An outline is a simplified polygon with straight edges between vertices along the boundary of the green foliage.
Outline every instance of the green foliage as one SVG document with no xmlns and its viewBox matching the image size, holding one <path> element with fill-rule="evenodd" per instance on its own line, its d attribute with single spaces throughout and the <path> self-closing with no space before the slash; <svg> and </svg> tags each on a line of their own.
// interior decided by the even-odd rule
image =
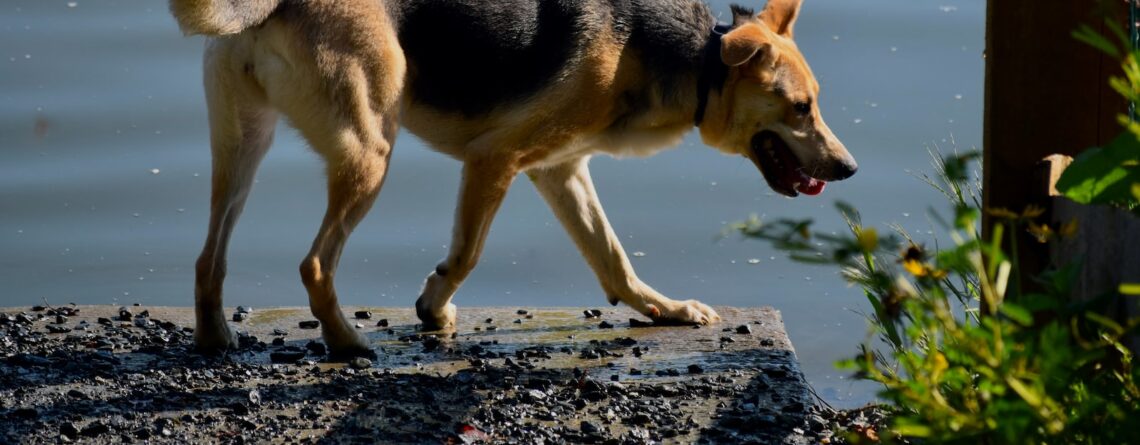
<svg viewBox="0 0 1140 445">
<path fill-rule="evenodd" d="M 1140 124 L 1127 115 L 1122 114 L 1117 117 L 1126 130 L 1106 146 L 1087 150 L 1075 158 L 1071 166 L 1067 168 L 1057 183 L 1058 190 L 1068 198 L 1083 204 L 1110 204 L 1131 209 L 1140 216 L 1140 142 Z M 1125 77 L 1112 77 L 1109 81 L 1110 86 L 1132 104 L 1140 103 L 1140 50 L 1122 51 L 1110 40 L 1088 26 L 1083 26 L 1073 33 L 1075 38 L 1096 48 L 1115 58 L 1122 58 L 1121 66 Z M 1106 28 L 1116 31 L 1123 48 L 1132 47 L 1126 36 L 1120 33 L 1116 24 L 1110 22 Z"/>
<path fill-rule="evenodd" d="M 1074 303 L 1068 295 L 1080 269 L 1076 264 L 1037 276 L 1042 292 L 1023 292 L 1017 288 L 1018 259 L 1002 250 L 1003 236 L 1027 230 L 1047 239 L 1071 233 L 1073 228 L 1051 228 L 1034 222 L 1044 211 L 1033 207 L 1017 212 L 1001 209 L 988 210 L 995 223 L 987 240 L 979 232 L 981 210 L 969 197 L 966 171 L 973 154 L 944 159 L 940 189 L 953 199 L 954 216 L 943 224 L 954 245 L 933 251 L 915 243 L 902 230 L 885 235 L 862 224 L 856 209 L 842 203 L 837 207 L 849 224 L 849 234 L 837 236 L 813 232 L 811 220 L 781 220 L 770 223 L 754 218 L 731 227 L 747 237 L 766 240 L 800 260 L 839 267 L 845 279 L 862 288 L 874 311 L 868 316 L 873 333 L 888 346 L 879 352 L 871 341 L 861 346 L 857 355 L 838 364 L 884 386 L 880 396 L 898 409 L 890 434 L 882 434 L 885 442 L 903 439 L 925 443 L 972 444 L 1069 443 L 1109 444 L 1140 443 L 1140 372 L 1133 365 L 1133 354 L 1119 342 L 1124 335 L 1140 326 L 1140 319 L 1121 324 L 1097 314 L 1096 303 Z M 1125 294 L 1140 292 L 1134 284 L 1119 289 Z"/>
</svg>

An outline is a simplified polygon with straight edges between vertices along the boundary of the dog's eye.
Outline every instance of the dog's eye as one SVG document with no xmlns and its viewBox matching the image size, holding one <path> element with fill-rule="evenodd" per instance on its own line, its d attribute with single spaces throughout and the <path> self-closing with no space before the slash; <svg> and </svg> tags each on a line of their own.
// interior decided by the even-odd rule
<svg viewBox="0 0 1140 445">
<path fill-rule="evenodd" d="M 808 102 L 797 102 L 792 105 L 796 113 L 802 115 L 806 115 L 810 114 L 811 110 L 811 104 Z"/>
</svg>

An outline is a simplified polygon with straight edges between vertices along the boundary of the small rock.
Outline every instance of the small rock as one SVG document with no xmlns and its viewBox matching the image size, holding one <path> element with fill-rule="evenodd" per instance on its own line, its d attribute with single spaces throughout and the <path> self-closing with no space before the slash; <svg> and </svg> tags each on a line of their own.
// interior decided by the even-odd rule
<svg viewBox="0 0 1140 445">
<path fill-rule="evenodd" d="M 629 420 L 630 423 L 636 425 L 646 425 L 652 422 L 652 418 L 648 415 L 644 413 L 638 413 L 631 417 Z"/>
<path fill-rule="evenodd" d="M 67 392 L 67 396 L 77 399 L 86 400 L 90 398 L 84 393 L 76 389 L 72 389 Z"/>
<path fill-rule="evenodd" d="M 356 357 L 351 360 L 349 364 L 352 368 L 357 369 L 366 369 L 371 367 L 373 363 L 369 359 L 362 357 Z"/>
<path fill-rule="evenodd" d="M 259 391 L 255 389 L 256 390 L 251 390 L 248 394 L 248 398 L 250 402 L 255 405 L 261 405 L 261 397 Z"/>
<path fill-rule="evenodd" d="M 272 333 L 272 335 L 277 336 L 286 336 L 288 335 L 288 331 L 279 328 L 275 328 Z"/>
<path fill-rule="evenodd" d="M 61 425 L 59 429 L 60 430 L 60 434 L 73 440 L 77 438 L 80 432 L 74 424 L 70 422 L 66 422 Z"/>
<path fill-rule="evenodd" d="M 41 312 L 47 309 L 45 308 L 47 307 L 40 305 L 36 305 L 31 308 L 31 311 L 36 312 Z"/>
<path fill-rule="evenodd" d="M 249 313 L 245 312 L 235 312 L 233 315 L 232 320 L 235 322 L 240 322 L 244 321 L 249 318 Z"/>
<path fill-rule="evenodd" d="M 794 402 L 790 404 L 785 406 L 781 410 L 787 413 L 802 413 L 805 409 L 805 405 L 801 402 Z"/>
<path fill-rule="evenodd" d="M 751 334 L 753 333 L 752 329 L 750 325 L 744 324 L 746 325 L 741 325 L 736 328 L 736 332 L 739 334 Z"/>
<path fill-rule="evenodd" d="M 356 319 L 371 319 L 373 315 L 372 312 L 364 310 L 360 310 L 362 311 L 355 311 L 354 315 Z"/>
<path fill-rule="evenodd" d="M 761 345 L 764 346 L 769 347 L 774 346 L 775 343 L 773 339 L 767 338 L 761 340 Z"/>
<path fill-rule="evenodd" d="M 582 421 L 580 425 L 580 429 L 583 433 L 588 434 L 596 434 L 600 432 L 600 428 L 592 422 L 586 421 Z"/>
<path fill-rule="evenodd" d="M 702 367 L 697 364 L 692 364 L 688 366 L 688 372 L 691 374 L 701 374 L 705 371 Z"/>
<path fill-rule="evenodd" d="M 316 355 L 323 355 L 326 353 L 327 349 L 326 345 L 320 342 L 314 340 L 310 341 L 306 344 L 306 349 Z"/>
<path fill-rule="evenodd" d="M 654 326 L 652 322 L 647 322 L 633 318 L 629 318 L 629 324 L 631 328 L 641 328 Z"/>
<path fill-rule="evenodd" d="M 812 431 L 817 432 L 821 432 L 825 430 L 827 426 L 826 422 L 821 416 L 813 414 L 807 417 L 807 422 Z"/>
<path fill-rule="evenodd" d="M 238 306 L 236 309 L 236 313 L 241 313 L 248 314 L 252 313 L 252 308 L 244 306 Z"/>
<path fill-rule="evenodd" d="M 597 309 L 588 309 L 583 311 L 584 314 L 586 318 L 596 318 L 601 316 L 602 315 L 602 311 Z"/>
<path fill-rule="evenodd" d="M 528 311 L 524 309 L 520 309 L 515 313 L 518 315 L 527 315 L 528 313 Z"/>
<path fill-rule="evenodd" d="M 109 426 L 99 421 L 95 421 L 90 424 L 84 428 L 80 431 L 80 435 L 93 438 L 109 432 L 111 430 Z"/>
<path fill-rule="evenodd" d="M 46 325 L 46 329 L 51 333 L 59 334 L 71 332 L 73 330 L 67 326 L 55 325 Z"/>
<path fill-rule="evenodd" d="M 485 321 L 485 323 L 489 323 L 487 324 L 493 323 L 493 318 L 487 318 Z"/>
<path fill-rule="evenodd" d="M 388 319 L 381 319 L 377 322 L 376 326 L 379 327 L 388 327 L 389 323 Z"/>
<path fill-rule="evenodd" d="M 317 320 L 306 320 L 299 322 L 298 326 L 302 329 L 316 329 L 320 326 L 320 322 Z"/>
<path fill-rule="evenodd" d="M 720 337 L 719 341 L 722 343 L 733 343 L 736 341 L 730 337 Z"/>
<path fill-rule="evenodd" d="M 602 321 L 598 326 L 600 329 L 610 329 L 614 328 L 614 325 L 606 321 Z"/>
<path fill-rule="evenodd" d="M 118 311 L 119 317 L 117 318 L 121 321 L 131 321 L 133 317 L 132 312 L 125 307 L 120 307 Z"/>
<path fill-rule="evenodd" d="M 516 319 L 512 322 L 515 324 L 521 324 L 522 322 L 522 320 L 520 319 Z"/>
</svg>

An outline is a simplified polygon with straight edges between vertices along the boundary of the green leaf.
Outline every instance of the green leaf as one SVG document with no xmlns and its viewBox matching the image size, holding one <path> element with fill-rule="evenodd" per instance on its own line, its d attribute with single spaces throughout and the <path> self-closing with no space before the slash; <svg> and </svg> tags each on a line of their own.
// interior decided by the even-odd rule
<svg viewBox="0 0 1140 445">
<path fill-rule="evenodd" d="M 1115 333 L 1120 333 L 1124 332 L 1124 328 L 1118 323 L 1110 318 L 1098 314 L 1093 312 L 1089 312 L 1085 314 L 1088 319 L 1106 328 Z"/>
<path fill-rule="evenodd" d="M 1000 307 L 1000 312 L 1014 321 L 1023 326 L 1030 326 L 1033 321 L 1033 317 L 1029 310 L 1023 307 L 1010 303 L 1005 303 Z"/>
<path fill-rule="evenodd" d="M 955 219 L 954 223 L 956 228 L 960 230 L 966 230 L 972 228 L 974 223 L 980 217 L 980 210 L 974 207 L 965 205 L 957 205 L 955 211 Z"/>
<path fill-rule="evenodd" d="M 1116 46 L 1098 32 L 1086 24 L 1082 24 L 1077 30 L 1072 33 L 1072 36 L 1079 41 L 1083 42 L 1111 56 L 1116 59 L 1120 59 L 1120 53 Z"/>
<path fill-rule="evenodd" d="M 811 264 L 824 265 L 833 263 L 831 258 L 812 255 L 807 255 L 794 253 L 789 256 L 791 260 L 802 263 Z"/>
<path fill-rule="evenodd" d="M 932 427 L 918 423 L 910 419 L 901 418 L 897 421 L 894 427 L 894 432 L 905 437 L 930 437 L 933 433 Z"/>
<path fill-rule="evenodd" d="M 1119 287 L 1119 292 L 1124 295 L 1140 296 L 1140 283 L 1122 283 Z"/>
<path fill-rule="evenodd" d="M 1076 157 L 1071 165 L 1066 169 L 1057 183 L 1057 189 L 1065 196 L 1077 202 L 1086 204 L 1132 202 L 1136 200 L 1132 193 L 1132 185 L 1140 182 L 1140 142 L 1134 134 L 1124 132 L 1105 147 L 1089 149 Z"/>
</svg>

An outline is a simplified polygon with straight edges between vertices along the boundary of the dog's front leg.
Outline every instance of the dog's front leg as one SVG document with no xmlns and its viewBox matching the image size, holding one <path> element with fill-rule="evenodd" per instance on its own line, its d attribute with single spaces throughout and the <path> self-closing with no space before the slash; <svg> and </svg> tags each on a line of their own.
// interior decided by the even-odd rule
<svg viewBox="0 0 1140 445">
<path fill-rule="evenodd" d="M 595 273 L 611 305 L 620 301 L 658 322 L 692 324 L 708 324 L 721 319 L 712 308 L 696 300 L 678 301 L 667 298 L 640 280 L 636 275 L 617 237 L 609 224 L 599 201 L 588 170 L 588 158 L 583 158 L 560 165 L 528 173 L 537 188 L 564 226 Z"/>
<path fill-rule="evenodd" d="M 495 157 L 468 159 L 464 165 L 461 186 L 449 254 L 427 278 L 421 294 L 416 303 L 417 314 L 423 324 L 423 330 L 435 330 L 453 327 L 456 319 L 456 307 L 450 301 L 464 280 L 476 265 L 494 216 L 519 170 L 515 160 Z"/>
</svg>

